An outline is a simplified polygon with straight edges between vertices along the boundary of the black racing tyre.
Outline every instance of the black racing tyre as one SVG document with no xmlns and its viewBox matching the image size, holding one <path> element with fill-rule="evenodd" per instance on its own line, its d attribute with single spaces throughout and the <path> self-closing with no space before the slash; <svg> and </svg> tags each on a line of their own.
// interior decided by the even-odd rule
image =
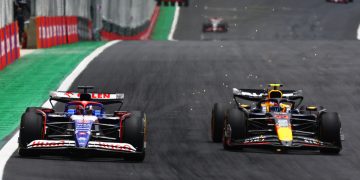
<svg viewBox="0 0 360 180">
<path fill-rule="evenodd" d="M 171 2 L 171 6 L 176 6 L 176 2 Z"/>
<path fill-rule="evenodd" d="M 125 119 L 124 124 L 123 143 L 128 143 L 135 147 L 137 152 L 133 154 L 129 154 L 124 157 L 125 160 L 131 161 L 135 161 L 140 162 L 144 160 L 145 156 L 145 146 L 146 126 L 146 119 L 145 114 L 139 111 L 132 111 L 130 112 L 131 116 L 129 118 Z"/>
<path fill-rule="evenodd" d="M 227 32 L 228 30 L 226 26 L 225 25 L 219 26 L 224 29 L 223 30 L 222 32 Z"/>
<path fill-rule="evenodd" d="M 157 6 L 161 6 L 162 1 L 160 0 L 156 0 L 157 4 Z"/>
<path fill-rule="evenodd" d="M 224 122 L 225 118 L 226 109 L 225 105 L 219 103 L 215 103 L 213 109 L 212 109 L 211 128 L 211 133 L 212 141 L 215 142 L 222 142 L 224 126 Z"/>
<path fill-rule="evenodd" d="M 204 24 L 202 30 L 204 33 L 207 32 L 207 28 L 209 28 L 205 25 Z"/>
<path fill-rule="evenodd" d="M 185 2 L 183 3 L 185 7 L 188 7 L 189 5 L 189 0 L 185 0 Z"/>
<path fill-rule="evenodd" d="M 164 6 L 169 6 L 169 2 L 167 1 L 165 1 L 164 4 Z"/>
<path fill-rule="evenodd" d="M 223 145 L 224 149 L 229 150 L 234 149 L 230 146 L 229 146 L 227 142 L 228 140 L 237 140 L 246 138 L 247 132 L 247 122 L 246 124 L 247 118 L 244 112 L 238 109 L 230 109 L 227 114 L 226 119 L 224 135 L 225 139 L 224 137 Z M 225 133 L 229 133 L 229 134 L 231 137 L 231 139 L 230 139 L 227 137 L 226 137 Z M 241 147 L 237 147 L 237 149 L 241 149 Z"/>
<path fill-rule="evenodd" d="M 19 141 L 19 155 L 22 156 L 36 156 L 35 152 L 31 152 L 27 149 L 26 149 L 28 144 L 33 141 L 42 139 L 43 123 L 43 119 L 42 115 L 37 112 L 33 109 L 29 109 L 29 111 L 24 113 L 21 118 L 20 128 Z"/>
<path fill-rule="evenodd" d="M 326 112 L 321 115 L 319 122 L 319 130 L 320 140 L 324 142 L 332 143 L 334 145 L 338 147 L 336 148 L 322 148 L 321 147 L 320 152 L 326 154 L 338 154 L 341 150 L 342 146 L 341 141 L 341 124 L 338 113 L 332 112 Z"/>
</svg>

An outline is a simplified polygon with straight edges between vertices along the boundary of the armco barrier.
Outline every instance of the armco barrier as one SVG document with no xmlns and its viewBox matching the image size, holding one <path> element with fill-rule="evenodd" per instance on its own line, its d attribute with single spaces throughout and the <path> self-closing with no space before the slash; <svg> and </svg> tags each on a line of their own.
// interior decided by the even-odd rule
<svg viewBox="0 0 360 180">
<path fill-rule="evenodd" d="M 2 28 L 0 28 L 0 70 L 10 64 L 14 61 L 19 58 L 20 54 L 18 31 L 17 22 L 12 22 L 14 23 L 9 24 Z"/>
</svg>

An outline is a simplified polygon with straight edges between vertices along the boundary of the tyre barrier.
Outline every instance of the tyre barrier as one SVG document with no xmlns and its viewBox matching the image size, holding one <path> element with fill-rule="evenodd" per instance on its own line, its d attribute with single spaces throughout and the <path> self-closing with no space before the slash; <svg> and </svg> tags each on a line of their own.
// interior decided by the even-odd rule
<svg viewBox="0 0 360 180">
<path fill-rule="evenodd" d="M 14 23 L 9 24 L 4 27 L 0 28 L 0 70 L 1 70 L 13 62 L 20 57 L 20 51 L 19 36 L 19 32 L 16 20 Z"/>
<path fill-rule="evenodd" d="M 92 35 L 91 31 L 92 25 L 90 20 L 81 18 L 74 16 L 55 16 L 53 17 L 41 16 L 36 18 L 36 40 L 37 48 L 48 48 L 64 44 L 69 44 L 78 42 L 80 40 L 88 40 L 92 39 Z"/>
</svg>

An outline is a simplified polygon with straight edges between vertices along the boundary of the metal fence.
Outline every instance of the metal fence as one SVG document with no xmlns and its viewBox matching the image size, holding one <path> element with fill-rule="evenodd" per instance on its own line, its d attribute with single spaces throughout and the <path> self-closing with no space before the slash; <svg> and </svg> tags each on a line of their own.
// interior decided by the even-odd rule
<svg viewBox="0 0 360 180">
<path fill-rule="evenodd" d="M 89 0 L 65 0 L 65 16 L 76 16 L 84 18 L 91 19 L 90 14 L 91 1 Z M 123 0 L 119 0 L 121 1 Z"/>
<path fill-rule="evenodd" d="M 142 25 L 147 22 L 150 18 L 156 5 L 156 2 L 152 0 L 102 0 L 101 8 L 102 18 L 105 21 L 118 25 L 122 27 L 127 27 L 134 28 Z"/>
<path fill-rule="evenodd" d="M 37 16 L 76 16 L 91 19 L 96 15 L 100 15 L 102 19 L 108 22 L 124 27 L 128 27 L 132 28 L 137 27 L 144 24 L 148 20 L 149 20 L 153 12 L 156 2 L 152 0 L 31 0 L 31 3 L 35 9 L 35 13 L 31 13 Z M 12 1 L 10 0 L 4 0 L 7 1 Z M 1 1 L 3 4 L 3 0 Z"/>
<path fill-rule="evenodd" d="M 4 27 L 4 26 L 13 22 L 14 21 L 13 17 L 14 15 L 13 4 L 13 0 L 0 0 L 0 28 Z"/>
<path fill-rule="evenodd" d="M 38 16 L 76 16 L 86 18 L 90 18 L 90 11 L 91 1 L 87 0 L 31 0 L 32 4 L 34 4 L 35 12 L 36 13 L 32 13 L 33 15 Z"/>
<path fill-rule="evenodd" d="M 113 32 L 127 35 L 135 33 L 147 27 L 148 22 L 151 17 L 157 2 L 153 0 L 31 0 L 32 10 L 36 12 L 31 15 L 38 16 L 75 16 L 92 20 L 94 32 L 97 32 L 104 28 Z"/>
</svg>

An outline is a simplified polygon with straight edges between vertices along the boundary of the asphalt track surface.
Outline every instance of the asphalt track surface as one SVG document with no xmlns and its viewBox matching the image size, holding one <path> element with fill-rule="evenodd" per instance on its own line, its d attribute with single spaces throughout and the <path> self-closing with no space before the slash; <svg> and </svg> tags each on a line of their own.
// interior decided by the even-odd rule
<svg viewBox="0 0 360 180">
<path fill-rule="evenodd" d="M 280 41 L 257 41 L 251 40 L 214 42 L 210 41 L 146 42 L 121 42 L 108 49 L 91 63 L 71 87 L 74 91 L 77 85 L 94 85 L 102 91 L 125 93 L 125 101 L 124 110 L 138 109 L 147 113 L 149 123 L 147 156 L 143 163 L 131 163 L 116 159 L 91 158 L 81 159 L 62 157 L 21 158 L 16 154 L 9 160 L 5 169 L 4 179 L 174 179 L 327 179 L 360 179 L 360 140 L 358 112 L 360 105 L 360 86 L 358 80 L 360 79 L 359 42 L 350 40 L 352 36 L 345 37 L 352 31 L 357 32 L 355 28 L 332 36 L 327 41 L 324 34 L 319 40 L 310 41 L 287 39 Z M 224 151 L 221 144 L 215 144 L 210 141 L 210 120 L 211 108 L 214 102 L 231 102 L 231 88 L 262 88 L 270 82 L 279 82 L 292 89 L 303 89 L 305 98 L 305 104 L 317 104 L 324 105 L 330 111 L 340 112 L 345 139 L 342 153 L 338 156 L 322 155 L 313 151 L 291 151 L 285 154 L 280 154 L 270 150 L 247 149 L 243 151 L 233 152 Z M 177 39 L 189 38 L 178 34 L 189 28 L 180 22 Z M 311 1 L 290 1 L 299 3 L 300 8 Z M 193 31 L 191 39 L 198 40 L 197 34 Z M 215 6 L 221 1 L 209 1 Z M 275 2 L 283 3 L 288 2 L 283 0 Z M 320 5 L 324 8 L 331 5 Z M 323 3 L 319 0 L 316 4 Z"/>
<path fill-rule="evenodd" d="M 191 8 L 182 8 L 180 13 L 181 15 L 178 24 L 180 28 L 175 33 L 175 39 L 186 40 L 345 40 L 352 40 L 356 38 L 356 31 L 360 22 L 360 2 L 355 0 L 353 3 L 347 4 L 326 3 L 325 0 L 193 0 Z M 225 34 L 206 33 L 202 33 L 202 25 L 208 17 L 223 17 L 229 24 L 229 32 Z"/>
</svg>

